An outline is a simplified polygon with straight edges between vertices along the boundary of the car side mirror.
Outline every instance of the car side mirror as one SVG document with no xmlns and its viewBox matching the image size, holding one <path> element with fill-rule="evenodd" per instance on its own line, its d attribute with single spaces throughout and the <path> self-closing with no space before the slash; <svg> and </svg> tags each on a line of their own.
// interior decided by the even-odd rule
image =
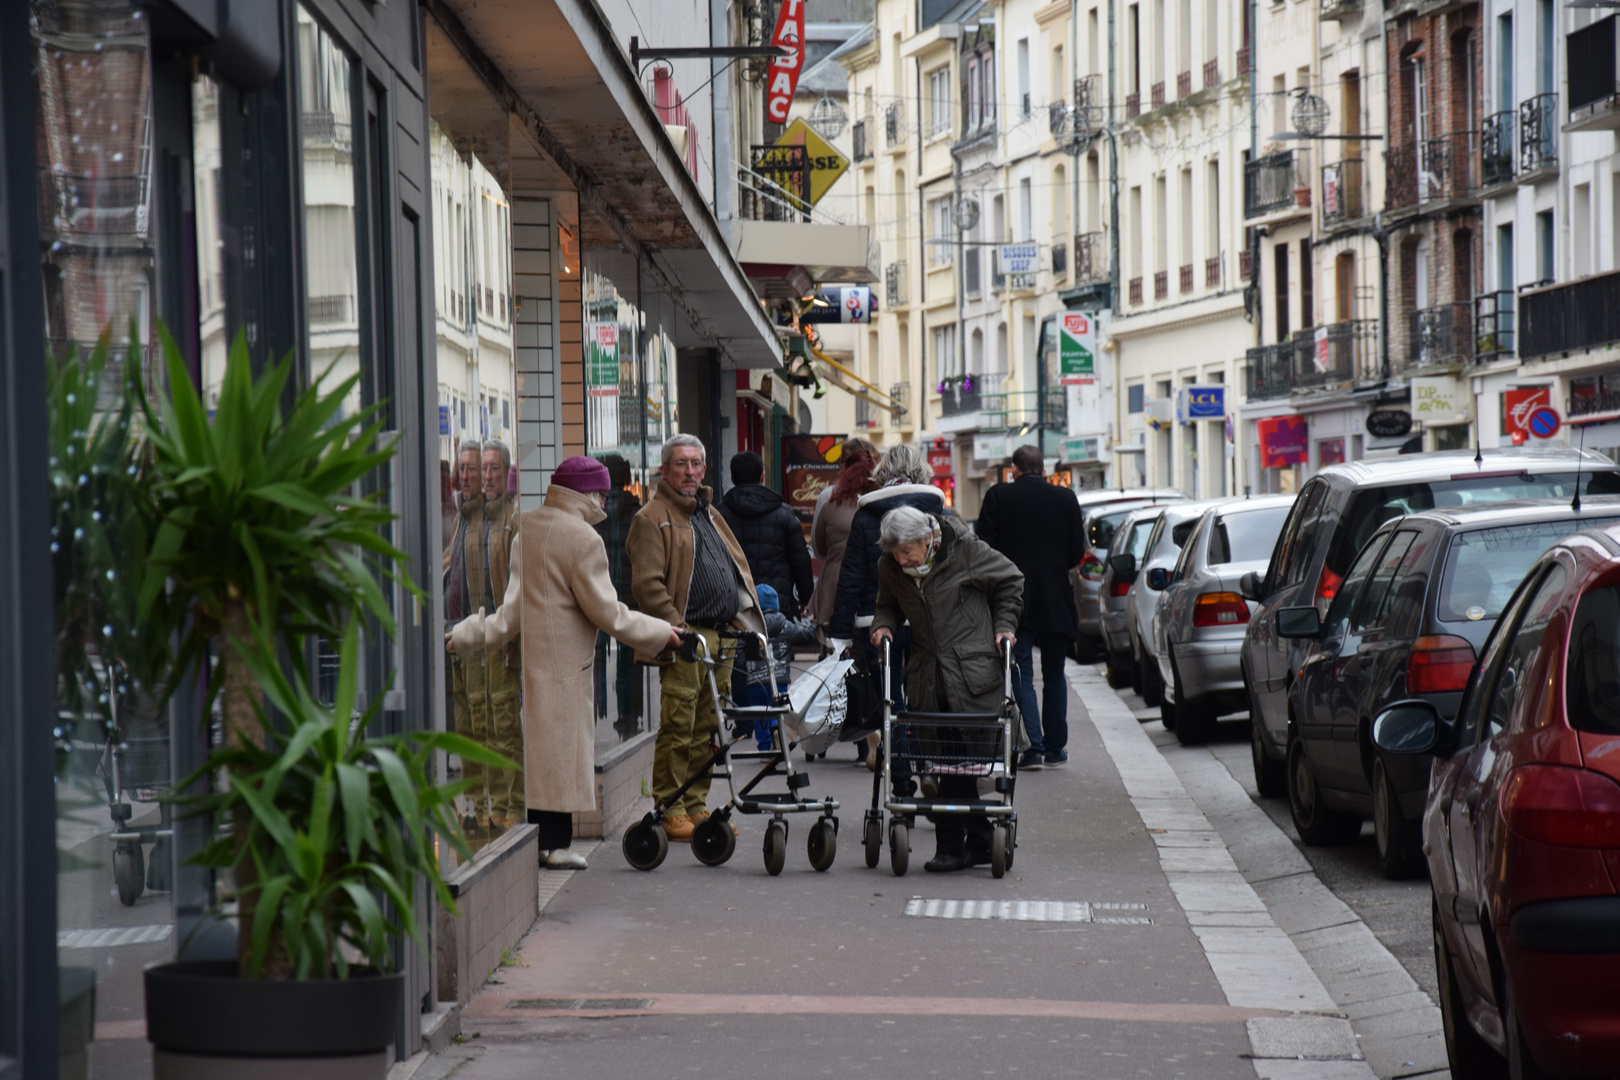
<svg viewBox="0 0 1620 1080">
<path fill-rule="evenodd" d="M 1115 573 L 1127 575 L 1136 573 L 1137 567 L 1137 560 L 1134 554 L 1126 553 L 1111 557 L 1108 563 Z"/>
<path fill-rule="evenodd" d="M 1288 607 L 1279 609 L 1276 616 L 1277 636 L 1287 639 L 1314 639 L 1321 636 L 1321 619 L 1316 607 Z"/>
<path fill-rule="evenodd" d="M 1166 588 L 1170 581 L 1169 572 L 1163 568 L 1154 568 L 1148 571 L 1147 583 L 1150 589 L 1161 591 Z"/>
<path fill-rule="evenodd" d="M 1239 582 L 1239 592 L 1247 600 L 1258 603 L 1263 601 L 1265 593 L 1263 575 L 1255 570 L 1241 575 Z"/>
<path fill-rule="evenodd" d="M 1442 724 L 1441 718 L 1432 704 L 1419 698 L 1393 703 L 1375 717 L 1372 727 L 1372 740 L 1377 748 L 1391 754 L 1414 755 L 1433 753 L 1438 746 Z"/>
</svg>

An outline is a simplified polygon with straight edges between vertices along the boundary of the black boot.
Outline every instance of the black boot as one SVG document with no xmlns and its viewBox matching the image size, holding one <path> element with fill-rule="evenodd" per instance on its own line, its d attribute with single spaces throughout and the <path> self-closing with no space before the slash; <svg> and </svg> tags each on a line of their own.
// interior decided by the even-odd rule
<svg viewBox="0 0 1620 1080">
<path fill-rule="evenodd" d="M 970 864 L 969 856 L 965 851 L 937 851 L 935 857 L 927 862 L 924 867 L 925 871 L 940 873 L 957 871 L 967 868 Z"/>
<path fill-rule="evenodd" d="M 951 872 L 964 869 L 969 865 L 967 839 L 964 820 L 958 815 L 940 815 L 936 827 L 936 855 L 926 863 L 924 869 L 930 872 Z"/>
</svg>

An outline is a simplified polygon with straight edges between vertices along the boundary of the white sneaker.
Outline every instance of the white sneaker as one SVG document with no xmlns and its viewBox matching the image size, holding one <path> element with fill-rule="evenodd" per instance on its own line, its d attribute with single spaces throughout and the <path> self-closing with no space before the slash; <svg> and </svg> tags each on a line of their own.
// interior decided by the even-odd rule
<svg viewBox="0 0 1620 1080">
<path fill-rule="evenodd" d="M 547 868 L 552 869 L 569 869 L 580 870 L 587 869 L 587 862 L 584 856 L 566 849 L 557 849 L 547 853 L 544 861 Z"/>
</svg>

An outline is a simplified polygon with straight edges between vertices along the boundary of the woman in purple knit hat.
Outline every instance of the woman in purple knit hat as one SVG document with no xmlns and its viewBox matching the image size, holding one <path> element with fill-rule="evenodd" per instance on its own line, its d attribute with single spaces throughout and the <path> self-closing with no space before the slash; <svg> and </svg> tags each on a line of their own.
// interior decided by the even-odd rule
<svg viewBox="0 0 1620 1080">
<path fill-rule="evenodd" d="M 525 790 L 528 819 L 540 828 L 539 845 L 550 868 L 585 868 L 585 858 L 570 851 L 574 813 L 596 810 L 591 676 L 597 630 L 607 633 L 639 652 L 653 654 L 679 644 L 679 634 L 668 622 L 630 609 L 619 600 L 610 577 L 605 547 L 593 526 L 604 519 L 603 502 L 611 485 L 607 468 L 593 458 L 576 456 L 559 463 L 541 507 L 523 512 L 518 536 L 513 543 L 507 593 L 495 613 L 480 612 L 453 627 L 447 647 L 464 657 L 501 648 L 522 633 Z"/>
</svg>

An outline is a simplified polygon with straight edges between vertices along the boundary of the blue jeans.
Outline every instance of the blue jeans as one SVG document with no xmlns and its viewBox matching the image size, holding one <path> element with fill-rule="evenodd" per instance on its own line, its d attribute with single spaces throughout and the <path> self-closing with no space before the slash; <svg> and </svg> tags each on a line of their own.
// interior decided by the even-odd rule
<svg viewBox="0 0 1620 1080">
<path fill-rule="evenodd" d="M 1068 736 L 1067 715 L 1067 686 L 1064 670 L 1069 641 L 1061 634 L 1040 634 L 1026 631 L 1019 634 L 1013 650 L 1013 659 L 1018 668 L 1014 681 L 1014 694 L 1033 750 L 1049 755 L 1065 750 Z M 1042 654 L 1042 696 L 1038 699 L 1035 692 L 1033 651 L 1038 644 Z"/>
</svg>

